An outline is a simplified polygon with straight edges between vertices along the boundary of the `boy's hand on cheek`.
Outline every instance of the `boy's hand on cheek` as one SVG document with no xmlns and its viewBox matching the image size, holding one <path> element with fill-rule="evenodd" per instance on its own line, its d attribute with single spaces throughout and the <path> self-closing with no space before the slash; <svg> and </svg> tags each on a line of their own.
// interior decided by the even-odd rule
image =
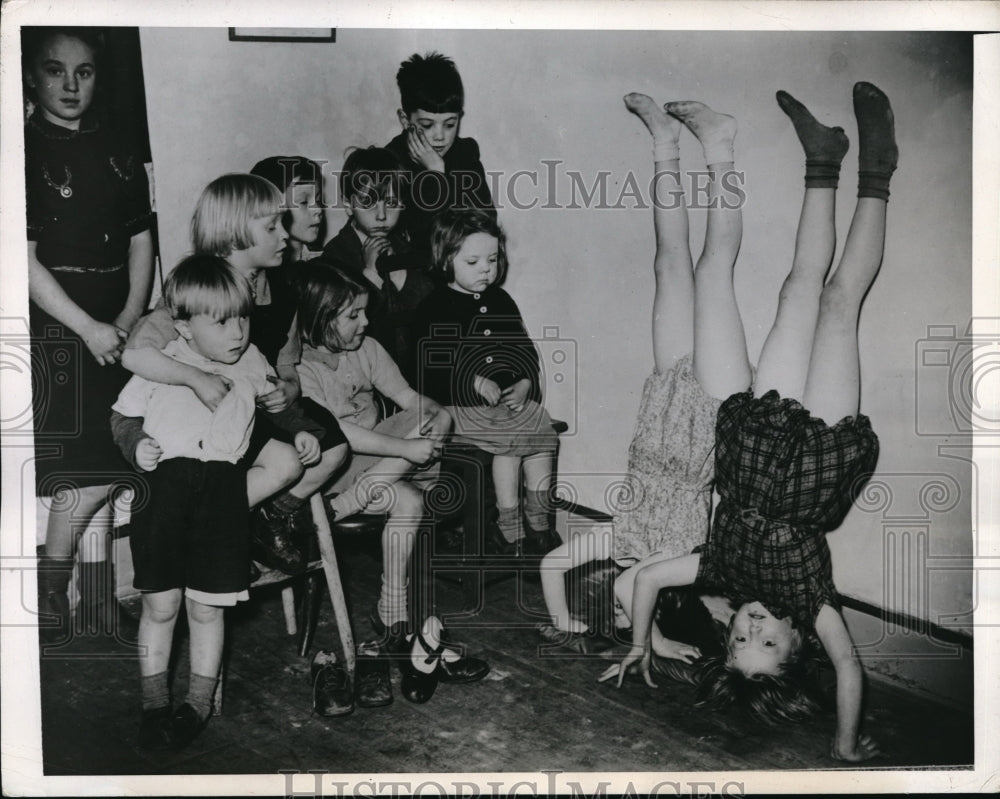
<svg viewBox="0 0 1000 799">
<path fill-rule="evenodd" d="M 192 382 L 190 386 L 198 398 L 205 406 L 214 411 L 229 391 L 232 385 L 231 381 L 218 375 L 203 373 L 198 379 Z"/>
<path fill-rule="evenodd" d="M 410 155 L 412 159 L 431 171 L 445 173 L 445 168 L 443 157 L 434 150 L 423 131 L 418 126 L 411 126 L 408 131 L 407 140 Z"/>
<path fill-rule="evenodd" d="M 144 471 L 151 471 L 155 469 L 159 460 L 162 456 L 162 449 L 154 438 L 146 437 L 139 441 L 136 447 L 135 458 L 137 465 Z"/>
<path fill-rule="evenodd" d="M 294 439 L 295 447 L 302 465 L 308 467 L 312 466 L 319 462 L 321 455 L 320 445 L 318 439 L 312 434 L 305 431 L 301 431 L 296 434 Z"/>
<path fill-rule="evenodd" d="M 391 245 L 387 237 L 383 234 L 370 236 L 364 245 L 364 258 L 366 271 L 375 271 L 378 258 L 383 252 L 391 250 Z"/>
</svg>

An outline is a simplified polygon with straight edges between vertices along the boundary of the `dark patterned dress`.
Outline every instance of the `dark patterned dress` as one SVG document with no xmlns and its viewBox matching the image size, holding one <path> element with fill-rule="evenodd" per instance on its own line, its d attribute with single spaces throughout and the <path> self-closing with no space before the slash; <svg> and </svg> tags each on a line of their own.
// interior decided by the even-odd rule
<svg viewBox="0 0 1000 799">
<path fill-rule="evenodd" d="M 129 293 L 128 254 L 131 237 L 148 229 L 152 222 L 147 176 L 141 157 L 118 145 L 113 137 L 85 116 L 76 132 L 50 123 L 37 112 L 25 124 L 27 239 L 37 244 L 37 258 L 75 303 L 97 321 L 111 324 L 124 307 Z M 107 484 L 129 468 L 112 440 L 109 409 L 130 375 L 118 364 L 100 366 L 78 335 L 32 303 L 30 309 L 36 484 L 39 496 L 50 496 L 58 485 L 91 486 Z"/>
<path fill-rule="evenodd" d="M 826 534 L 838 527 L 876 465 L 880 446 L 866 416 L 848 417 L 831 426 L 813 416 L 799 403 L 770 391 L 756 399 L 749 391 L 729 397 L 719 409 L 716 431 L 716 487 L 721 497 L 710 537 L 702 553 L 697 583 L 717 588 L 732 600 L 735 608 L 742 602 L 758 600 L 777 618 L 789 616 L 800 625 L 811 626 L 824 603 L 839 609 Z"/>
</svg>

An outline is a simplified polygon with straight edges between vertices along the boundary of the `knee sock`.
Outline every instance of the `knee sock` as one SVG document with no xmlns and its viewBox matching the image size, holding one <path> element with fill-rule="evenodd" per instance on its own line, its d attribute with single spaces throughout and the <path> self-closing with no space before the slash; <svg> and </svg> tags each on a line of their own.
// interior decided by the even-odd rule
<svg viewBox="0 0 1000 799">
<path fill-rule="evenodd" d="M 524 537 L 524 533 L 522 527 L 520 509 L 518 505 L 511 508 L 503 508 L 497 505 L 498 517 L 497 524 L 505 540 L 509 543 L 513 543 Z"/>
<path fill-rule="evenodd" d="M 532 531 L 541 532 L 550 530 L 550 512 L 549 491 L 526 490 L 525 499 L 525 515 L 528 526 Z"/>
<path fill-rule="evenodd" d="M 381 591 L 377 606 L 378 615 L 387 628 L 398 622 L 404 623 L 408 620 L 407 597 L 408 581 L 404 579 L 400 581 L 386 579 L 386 575 L 383 574 Z"/>
<path fill-rule="evenodd" d="M 212 701 L 218 681 L 218 676 L 211 677 L 190 673 L 188 692 L 186 702 L 192 706 L 202 720 L 208 718 L 212 711 Z"/>
<path fill-rule="evenodd" d="M 860 82 L 855 84 L 853 97 L 860 142 L 858 197 L 871 197 L 887 200 L 889 196 L 889 181 L 897 166 L 898 152 L 894 132 L 894 117 L 887 95 L 870 83 Z"/>
<path fill-rule="evenodd" d="M 328 508 L 333 514 L 333 520 L 340 520 L 345 519 L 360 512 L 364 508 L 358 498 L 359 488 L 355 485 L 348 488 L 328 501 Z"/>
<path fill-rule="evenodd" d="M 146 676 L 141 676 L 141 698 L 143 710 L 150 710 L 168 706 L 170 702 L 170 697 L 168 683 L 168 672 L 164 671 L 157 674 Z"/>
<path fill-rule="evenodd" d="M 849 140 L 841 127 L 825 127 L 815 119 L 808 109 L 789 94 L 780 90 L 776 95 L 778 104 L 792 122 L 806 156 L 805 187 L 810 188 L 837 188 L 841 163 L 849 147 Z"/>
</svg>

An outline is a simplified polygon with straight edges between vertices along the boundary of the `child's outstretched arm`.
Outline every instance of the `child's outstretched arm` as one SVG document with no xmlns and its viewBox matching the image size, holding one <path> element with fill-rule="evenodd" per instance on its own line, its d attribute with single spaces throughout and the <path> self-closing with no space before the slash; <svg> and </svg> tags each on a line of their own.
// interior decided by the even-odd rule
<svg viewBox="0 0 1000 799">
<path fill-rule="evenodd" d="M 854 653 L 853 643 L 840 612 L 825 604 L 818 614 L 815 627 L 818 636 L 834 666 L 837 680 L 837 730 L 831 746 L 831 755 L 834 759 L 855 762 L 867 760 L 879 754 L 878 745 L 868 736 L 858 736 L 863 690 L 863 676 L 861 667 Z"/>
<path fill-rule="evenodd" d="M 617 675 L 619 688 L 629 667 L 638 662 L 644 679 L 649 686 L 655 687 L 650 674 L 651 651 L 650 644 L 653 616 L 658 592 L 663 588 L 691 585 L 696 579 L 701 556 L 697 553 L 651 563 L 639 571 L 635 579 L 632 606 L 633 640 L 632 647 L 621 663 L 611 666 L 598 680 L 603 681 Z"/>
</svg>

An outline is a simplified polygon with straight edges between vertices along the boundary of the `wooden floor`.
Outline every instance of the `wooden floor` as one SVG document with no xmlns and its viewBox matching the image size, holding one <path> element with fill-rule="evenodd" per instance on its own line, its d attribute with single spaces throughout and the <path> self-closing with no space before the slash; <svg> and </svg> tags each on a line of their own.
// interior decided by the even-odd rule
<svg viewBox="0 0 1000 799">
<path fill-rule="evenodd" d="M 693 709 L 690 687 L 663 681 L 654 691 L 632 677 L 620 691 L 595 681 L 614 654 L 579 656 L 544 648 L 534 628 L 543 605 L 538 584 L 512 578 L 486 587 L 479 611 L 463 618 L 450 617 L 469 603 L 459 586 L 436 579 L 432 601 L 453 635 L 493 667 L 485 681 L 470 685 L 441 685 L 428 705 L 413 705 L 398 695 L 398 672 L 393 672 L 395 703 L 330 720 L 312 714 L 308 658 L 298 658 L 294 641 L 286 636 L 278 592 L 264 590 L 230 618 L 228 668 L 223 712 L 186 751 L 149 754 L 137 749 L 138 671 L 134 653 L 87 655 L 88 641 L 77 642 L 42 659 L 44 761 L 46 775 L 275 773 L 280 770 L 354 772 L 537 772 L 541 770 L 639 772 L 837 768 L 827 755 L 834 719 L 828 715 L 806 725 L 775 730 L 761 729 L 726 714 L 710 714 Z M 865 727 L 879 739 L 886 754 L 870 765 L 881 767 L 967 766 L 973 759 L 972 716 L 915 699 L 911 695 L 874 684 L 869 689 Z M 337 543 L 356 635 L 360 641 L 372 634 L 366 618 L 376 601 L 380 564 L 372 548 L 350 541 Z M 314 647 L 336 649 L 337 637 L 326 598 Z M 181 649 L 177 695 L 184 680 L 186 657 Z"/>
</svg>

